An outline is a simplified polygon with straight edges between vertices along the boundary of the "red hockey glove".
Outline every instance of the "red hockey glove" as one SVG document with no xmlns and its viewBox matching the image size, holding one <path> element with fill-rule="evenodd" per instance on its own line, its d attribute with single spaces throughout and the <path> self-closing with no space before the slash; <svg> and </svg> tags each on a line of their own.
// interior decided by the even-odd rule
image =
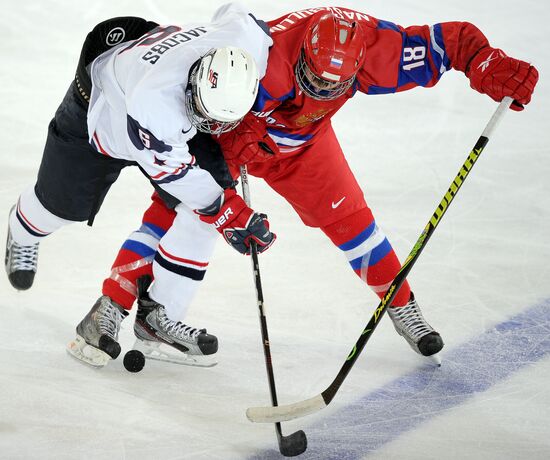
<svg viewBox="0 0 550 460">
<path fill-rule="evenodd" d="M 225 159 L 237 165 L 244 165 L 251 162 L 260 162 L 272 158 L 278 151 L 277 145 L 270 137 L 267 133 L 266 124 L 266 119 L 257 117 L 251 113 L 248 113 L 238 126 L 233 130 L 220 135 L 217 139 L 222 149 Z"/>
<path fill-rule="evenodd" d="M 470 81 L 471 87 L 482 93 L 489 95 L 495 101 L 499 102 L 506 96 L 512 97 L 514 101 L 510 108 L 517 111 L 523 110 L 523 106 L 529 103 L 536 84 L 538 80 L 538 72 L 536 68 L 526 62 L 509 57 L 501 50 L 489 46 L 480 50 L 471 61 L 466 73 Z"/>
<path fill-rule="evenodd" d="M 255 213 L 233 189 L 226 189 L 222 195 L 209 207 L 195 211 L 201 220 L 214 226 L 221 233 L 228 244 L 241 253 L 248 255 L 250 254 L 250 240 L 256 241 L 258 252 L 261 253 L 268 249 L 276 239 L 276 235 L 269 231 L 269 223 L 265 214 L 261 214 Z"/>
</svg>

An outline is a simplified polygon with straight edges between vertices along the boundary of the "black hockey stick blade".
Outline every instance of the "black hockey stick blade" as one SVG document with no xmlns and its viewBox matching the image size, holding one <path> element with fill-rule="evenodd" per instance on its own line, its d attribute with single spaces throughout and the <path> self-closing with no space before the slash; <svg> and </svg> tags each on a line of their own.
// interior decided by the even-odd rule
<svg viewBox="0 0 550 460">
<path fill-rule="evenodd" d="M 278 437 L 279 449 L 281 454 L 286 457 L 292 457 L 300 455 L 306 451 L 307 447 L 307 438 L 305 432 L 301 430 L 295 432 L 291 434 L 286 436 L 282 435 L 280 428 L 280 423 L 277 430 Z"/>
</svg>

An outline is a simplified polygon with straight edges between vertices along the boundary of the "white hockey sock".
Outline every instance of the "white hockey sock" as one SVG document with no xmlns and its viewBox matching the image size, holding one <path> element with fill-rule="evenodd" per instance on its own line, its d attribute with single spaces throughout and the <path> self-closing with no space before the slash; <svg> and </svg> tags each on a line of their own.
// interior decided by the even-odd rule
<svg viewBox="0 0 550 460">
<path fill-rule="evenodd" d="M 13 240 L 20 245 L 28 246 L 39 242 L 46 236 L 64 226 L 74 222 L 56 216 L 50 212 L 41 204 L 36 195 L 32 185 L 21 194 L 14 210 L 9 217 L 9 225 Z"/>
<path fill-rule="evenodd" d="M 174 321 L 181 321 L 185 315 L 197 291 L 206 272 L 209 261 L 219 234 L 212 226 L 203 222 L 193 213 L 181 205 L 176 208 L 178 213 L 172 226 L 160 241 L 153 265 L 154 282 L 150 291 L 150 297 L 164 306 L 168 317 Z"/>
<path fill-rule="evenodd" d="M 150 297 L 161 304 L 165 306 L 166 313 L 169 318 L 174 321 L 180 321 L 185 317 L 189 307 L 196 294 L 201 283 L 201 280 L 194 280 L 187 277 L 176 274 L 169 270 L 167 270 L 155 261 L 153 264 L 153 271 L 155 278 L 153 285 L 150 292 Z"/>
</svg>

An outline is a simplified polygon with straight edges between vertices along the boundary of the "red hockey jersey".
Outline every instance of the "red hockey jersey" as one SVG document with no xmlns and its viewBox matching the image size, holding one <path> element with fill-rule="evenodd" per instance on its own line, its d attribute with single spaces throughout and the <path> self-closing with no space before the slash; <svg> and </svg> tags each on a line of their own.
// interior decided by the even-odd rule
<svg viewBox="0 0 550 460">
<path fill-rule="evenodd" d="M 405 28 L 390 22 L 377 19 L 366 14 L 345 8 L 321 7 L 294 12 L 272 21 L 268 22 L 274 43 L 270 51 L 266 76 L 261 80 L 259 92 L 253 111 L 258 117 L 267 117 L 269 134 L 277 143 L 282 152 L 290 152 L 313 142 L 317 134 L 329 126 L 331 118 L 346 101 L 358 91 L 368 94 L 384 94 L 407 90 L 418 86 L 431 87 L 437 83 L 445 71 L 453 68 L 464 72 L 469 61 L 478 50 L 488 45 L 487 39 L 474 25 L 464 22 L 449 22 L 426 26 L 412 26 Z M 294 74 L 306 31 L 317 14 L 322 14 L 328 10 L 346 20 L 359 22 L 364 28 L 367 37 L 365 62 L 358 74 L 354 85 L 343 95 L 331 101 L 315 100 L 302 94 Z"/>
</svg>

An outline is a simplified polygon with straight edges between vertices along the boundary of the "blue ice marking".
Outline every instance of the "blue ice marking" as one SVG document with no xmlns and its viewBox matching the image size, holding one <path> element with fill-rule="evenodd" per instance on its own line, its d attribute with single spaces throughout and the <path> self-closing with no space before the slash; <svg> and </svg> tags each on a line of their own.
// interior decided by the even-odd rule
<svg viewBox="0 0 550 460">
<path fill-rule="evenodd" d="M 523 368 L 536 363 L 550 354 L 550 298 L 489 330 L 481 335 L 456 348 L 442 352 L 443 363 L 441 368 L 425 366 L 399 378 L 379 389 L 364 396 L 354 403 L 346 406 L 321 421 L 309 426 L 304 423 L 302 427 L 308 436 L 308 450 L 298 459 L 335 460 L 358 460 L 411 430 L 418 428 L 423 422 L 431 421 L 440 413 L 444 413 L 462 404 L 472 397 L 489 389 L 496 384 L 508 378 Z M 256 460 L 280 459 L 274 434 L 274 448 L 259 452 L 248 458 Z M 293 430 L 283 423 L 283 433 L 288 434 L 296 429 L 296 423 L 292 423 Z M 377 372 L 373 361 L 376 357 L 371 356 L 369 361 L 373 372 Z M 368 346 L 364 353 L 368 353 Z"/>
</svg>

